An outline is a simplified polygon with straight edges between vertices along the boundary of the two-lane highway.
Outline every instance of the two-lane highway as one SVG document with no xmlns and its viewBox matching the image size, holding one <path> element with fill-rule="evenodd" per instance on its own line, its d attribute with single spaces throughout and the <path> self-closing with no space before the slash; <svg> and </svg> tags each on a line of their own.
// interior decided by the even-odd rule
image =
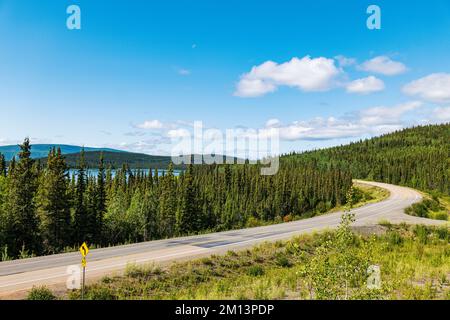
<svg viewBox="0 0 450 320">
<path fill-rule="evenodd" d="M 87 276 L 90 280 L 122 270 L 130 263 L 140 264 L 153 262 L 160 263 L 182 259 L 187 259 L 224 252 L 228 250 L 250 247 L 262 242 L 286 239 L 296 235 L 328 228 L 334 228 L 339 225 L 342 211 L 293 222 L 254 228 L 187 237 L 162 240 L 108 248 L 90 250 L 88 257 Z M 16 292 L 30 289 L 34 285 L 64 285 L 68 277 L 67 270 L 69 266 L 80 264 L 80 252 L 69 253 L 4 262 L 0 262 L 0 297 L 7 297 Z M 431 224 L 441 224 L 446 222 L 435 221 L 408 216 L 403 213 L 404 209 L 412 204 L 421 200 L 421 194 L 411 189 L 380 183 L 358 181 L 367 184 L 384 188 L 390 191 L 390 197 L 384 201 L 367 205 L 353 210 L 356 217 L 355 225 L 370 225 L 375 224 L 382 220 L 389 220 L 396 223 L 401 222 Z"/>
</svg>

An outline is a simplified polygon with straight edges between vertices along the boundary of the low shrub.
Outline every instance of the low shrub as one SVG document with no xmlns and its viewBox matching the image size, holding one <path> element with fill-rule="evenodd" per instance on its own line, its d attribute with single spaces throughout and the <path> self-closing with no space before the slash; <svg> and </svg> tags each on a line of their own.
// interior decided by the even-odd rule
<svg viewBox="0 0 450 320">
<path fill-rule="evenodd" d="M 434 214 L 434 219 L 439 220 L 447 221 L 449 216 L 448 213 L 441 211 L 442 212 L 438 212 Z"/>
<path fill-rule="evenodd" d="M 288 268 L 292 266 L 292 264 L 288 258 L 284 255 L 282 254 L 278 254 L 276 258 L 276 264 L 281 267 L 286 268 Z"/>
<path fill-rule="evenodd" d="M 265 272 L 264 271 L 263 267 L 262 267 L 258 265 L 254 265 L 249 268 L 247 274 L 248 272 L 248 275 L 255 277 L 264 275 Z"/>
<path fill-rule="evenodd" d="M 387 238 L 388 236 L 388 241 L 390 245 L 400 245 L 403 243 L 403 239 L 399 232 L 397 231 L 392 231 L 388 233 Z"/>
<path fill-rule="evenodd" d="M 40 286 L 42 287 L 33 287 L 30 291 L 27 296 L 27 300 L 56 300 L 56 296 L 53 294 L 51 290 L 44 286 Z"/>
</svg>

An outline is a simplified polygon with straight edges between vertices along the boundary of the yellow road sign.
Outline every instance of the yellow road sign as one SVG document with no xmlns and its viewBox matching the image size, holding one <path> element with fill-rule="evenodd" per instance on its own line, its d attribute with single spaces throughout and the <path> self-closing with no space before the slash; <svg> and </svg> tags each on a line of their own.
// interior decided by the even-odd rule
<svg viewBox="0 0 450 320">
<path fill-rule="evenodd" d="M 87 244 L 85 242 L 81 245 L 80 249 L 79 249 L 83 257 L 86 257 L 89 251 Z"/>
<path fill-rule="evenodd" d="M 82 267 L 86 267 L 86 259 L 87 258 L 83 257 L 81 262 L 82 266 Z"/>
</svg>

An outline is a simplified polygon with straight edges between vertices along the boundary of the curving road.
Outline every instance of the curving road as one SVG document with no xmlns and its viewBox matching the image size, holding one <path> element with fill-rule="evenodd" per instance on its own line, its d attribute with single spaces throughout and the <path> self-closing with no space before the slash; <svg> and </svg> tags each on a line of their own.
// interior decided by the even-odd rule
<svg viewBox="0 0 450 320">
<path fill-rule="evenodd" d="M 240 249 L 253 246 L 261 242 L 286 239 L 296 235 L 338 226 L 342 212 L 336 212 L 329 214 L 293 222 L 275 225 L 195 236 L 162 240 L 108 248 L 91 250 L 87 258 L 88 262 L 86 275 L 91 281 L 105 275 L 123 271 L 128 263 L 146 263 L 155 262 L 160 263 L 222 253 L 232 249 Z M 13 297 L 18 293 L 23 292 L 35 285 L 43 285 L 64 288 L 68 277 L 67 272 L 68 266 L 80 264 L 80 254 L 76 252 L 0 263 L 0 297 Z M 441 224 L 446 222 L 437 221 L 408 216 L 402 212 L 405 208 L 422 199 L 421 194 L 412 189 L 381 183 L 357 181 L 357 182 L 380 187 L 390 191 L 390 197 L 384 201 L 367 205 L 353 210 L 356 218 L 355 225 L 371 225 L 376 224 L 381 220 L 388 220 L 394 223 L 401 222 L 427 224 Z"/>
</svg>

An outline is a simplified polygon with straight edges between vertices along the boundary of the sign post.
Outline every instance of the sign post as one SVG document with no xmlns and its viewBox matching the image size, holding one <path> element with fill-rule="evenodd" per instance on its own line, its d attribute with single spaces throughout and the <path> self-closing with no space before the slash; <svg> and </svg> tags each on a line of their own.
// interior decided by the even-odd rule
<svg viewBox="0 0 450 320">
<path fill-rule="evenodd" d="M 84 242 L 79 249 L 82 256 L 81 264 L 83 269 L 82 288 L 81 296 L 82 300 L 84 299 L 85 281 L 86 260 L 86 257 L 89 251 L 89 249 L 86 243 Z"/>
</svg>

